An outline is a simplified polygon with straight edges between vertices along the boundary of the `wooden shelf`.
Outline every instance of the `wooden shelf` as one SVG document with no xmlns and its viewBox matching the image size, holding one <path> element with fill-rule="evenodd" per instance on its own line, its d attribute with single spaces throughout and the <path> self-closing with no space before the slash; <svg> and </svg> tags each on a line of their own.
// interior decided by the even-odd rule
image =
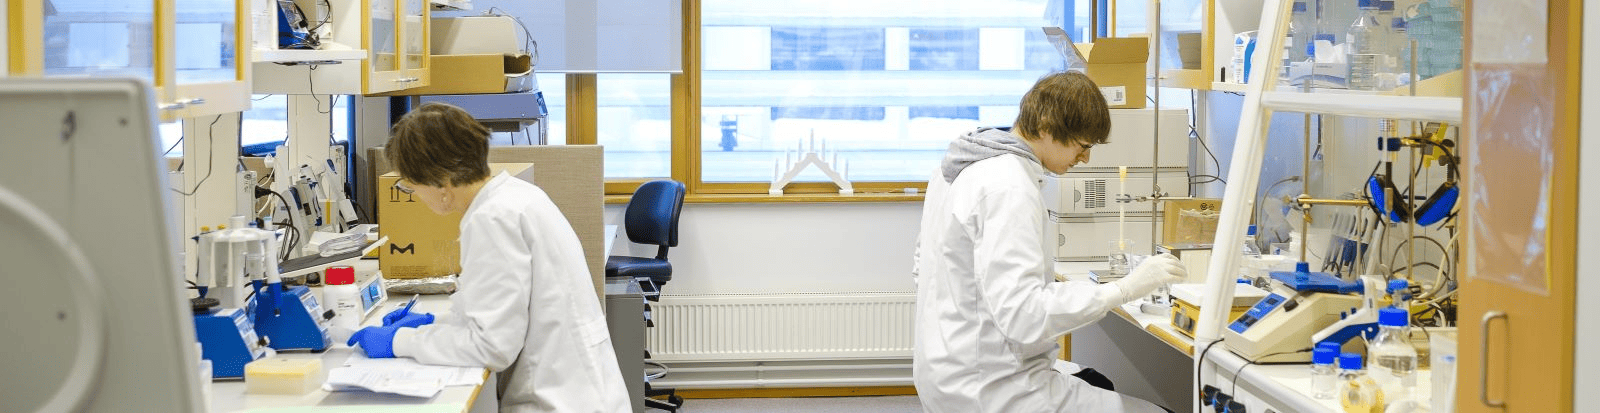
<svg viewBox="0 0 1600 413">
<path fill-rule="evenodd" d="M 280 49 L 276 50 L 254 50 L 252 62 L 298 62 L 321 61 L 354 60 L 365 59 L 367 55 L 365 50 L 310 50 L 288 49 Z"/>
</svg>

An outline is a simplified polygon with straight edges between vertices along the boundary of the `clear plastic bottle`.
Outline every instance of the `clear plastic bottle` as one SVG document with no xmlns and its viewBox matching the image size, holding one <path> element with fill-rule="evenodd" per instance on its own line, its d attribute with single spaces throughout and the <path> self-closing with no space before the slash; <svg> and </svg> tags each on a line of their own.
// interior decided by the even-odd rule
<svg viewBox="0 0 1600 413">
<path fill-rule="evenodd" d="M 1346 413 L 1354 413 L 1383 412 L 1383 397 L 1372 378 L 1368 377 L 1363 369 L 1361 355 L 1354 353 L 1342 353 L 1339 358 L 1340 371 L 1339 376 L 1340 387 L 1338 395 L 1341 405 Z"/>
<path fill-rule="evenodd" d="M 1311 395 L 1317 399 L 1333 399 L 1337 392 L 1338 372 L 1335 367 L 1335 362 L 1339 352 L 1338 345 L 1330 343 L 1319 344 L 1313 353 L 1313 358 L 1311 380 Z"/>
<path fill-rule="evenodd" d="M 1348 60 L 1350 73 L 1348 79 L 1349 90 L 1374 90 L 1377 86 L 1377 74 L 1381 72 L 1386 58 L 1381 54 L 1385 49 L 1381 44 L 1387 26 L 1378 22 L 1378 0 L 1359 0 L 1360 13 L 1347 31 L 1346 42 L 1348 49 Z"/>
<path fill-rule="evenodd" d="M 1368 345 L 1368 353 L 1375 365 L 1370 371 L 1370 375 L 1383 393 L 1385 399 L 1391 401 L 1409 399 L 1416 389 L 1416 371 L 1418 354 L 1415 348 L 1411 345 L 1407 329 L 1409 314 L 1404 308 L 1387 307 L 1379 310 L 1379 330 L 1376 336 Z"/>
</svg>

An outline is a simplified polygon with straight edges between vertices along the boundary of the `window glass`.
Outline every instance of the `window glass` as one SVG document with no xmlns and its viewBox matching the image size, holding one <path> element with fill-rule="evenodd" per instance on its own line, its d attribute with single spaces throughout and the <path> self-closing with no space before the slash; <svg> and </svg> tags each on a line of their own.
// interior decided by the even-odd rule
<svg viewBox="0 0 1600 413">
<path fill-rule="evenodd" d="M 152 1 L 96 0 L 53 0 L 45 2 L 43 36 L 44 72 L 51 75 L 86 75 L 131 76 L 154 81 L 154 6 Z"/>
<path fill-rule="evenodd" d="M 670 74 L 601 73 L 596 76 L 597 129 L 597 143 L 605 147 L 605 178 L 654 178 L 671 176 L 672 144 Z"/>
<path fill-rule="evenodd" d="M 1025 0 L 990 2 L 942 0 L 893 0 L 862 2 L 802 2 L 771 0 L 705 0 L 702 4 L 702 61 L 701 175 L 705 182 L 767 182 L 811 152 L 855 181 L 920 181 L 930 176 L 952 138 L 981 126 L 1010 126 L 1020 97 L 1039 77 L 1062 66 L 1062 58 L 1046 41 L 1040 28 L 1070 22 L 1074 34 L 1087 28 L 1087 9 L 1072 1 Z M 806 168 L 796 181 L 827 181 L 818 168 Z"/>
</svg>

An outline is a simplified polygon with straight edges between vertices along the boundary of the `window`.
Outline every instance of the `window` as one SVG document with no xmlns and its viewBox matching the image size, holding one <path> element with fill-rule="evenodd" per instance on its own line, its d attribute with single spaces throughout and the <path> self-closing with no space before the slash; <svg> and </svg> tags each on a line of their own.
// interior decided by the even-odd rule
<svg viewBox="0 0 1600 413">
<path fill-rule="evenodd" d="M 700 170 L 701 189 L 716 192 L 766 192 L 758 184 L 772 181 L 787 158 L 798 160 L 799 152 L 827 148 L 823 160 L 846 172 L 851 182 L 919 182 L 929 177 L 952 139 L 977 127 L 1011 125 L 1021 96 L 1041 75 L 1060 68 L 1062 59 L 1039 32 L 1041 26 L 1057 26 L 1072 18 L 1073 33 L 1084 33 L 1089 12 L 1077 2 L 1038 0 L 995 2 L 898 0 L 823 4 L 780 0 L 702 0 L 701 5 Z M 797 181 L 826 182 L 826 177 L 814 168 L 802 172 Z"/>
<path fill-rule="evenodd" d="M 671 176 L 672 155 L 671 94 L 669 74 L 604 73 L 596 75 L 597 128 L 597 143 L 605 147 L 605 177 L 609 179 L 665 177 Z"/>
</svg>

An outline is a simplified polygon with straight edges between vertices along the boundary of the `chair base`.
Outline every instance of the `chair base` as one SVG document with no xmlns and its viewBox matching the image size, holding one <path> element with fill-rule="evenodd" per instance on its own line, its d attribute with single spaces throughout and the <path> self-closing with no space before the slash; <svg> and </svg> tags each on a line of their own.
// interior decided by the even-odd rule
<svg viewBox="0 0 1600 413">
<path fill-rule="evenodd" d="M 682 407 L 684 400 L 682 397 L 675 394 L 675 389 L 671 388 L 663 388 L 657 389 L 651 387 L 647 382 L 645 385 L 645 407 L 655 409 L 665 410 L 671 412 L 675 412 Z M 665 396 L 665 400 L 654 398 Z"/>
</svg>

